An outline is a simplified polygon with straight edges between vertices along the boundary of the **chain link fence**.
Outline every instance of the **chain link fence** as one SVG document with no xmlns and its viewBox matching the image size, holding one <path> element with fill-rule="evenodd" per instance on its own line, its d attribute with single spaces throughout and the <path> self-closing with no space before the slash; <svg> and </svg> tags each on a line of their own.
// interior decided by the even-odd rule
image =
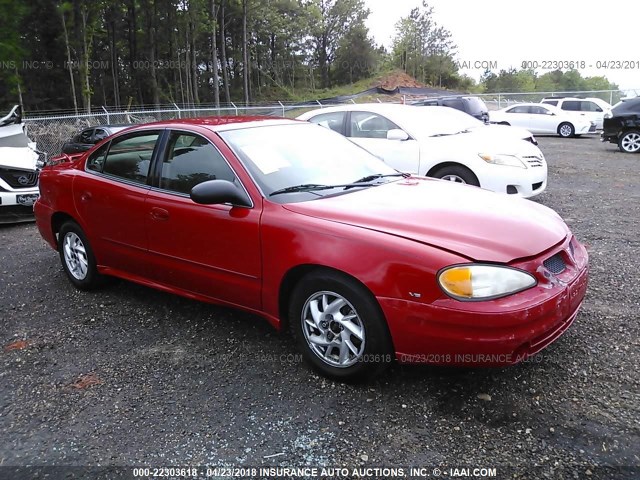
<svg viewBox="0 0 640 480">
<path fill-rule="evenodd" d="M 82 130 L 89 127 L 104 125 L 115 125 L 140 124 L 158 121 L 211 116 L 235 116 L 240 115 L 263 116 L 273 116 L 293 118 L 311 109 L 318 108 L 322 104 L 310 105 L 296 105 L 274 104 L 276 105 L 242 107 L 233 105 L 222 107 L 202 106 L 178 107 L 177 105 L 172 108 L 161 107 L 156 109 L 140 109 L 128 111 L 110 111 L 103 108 L 103 111 L 96 110 L 91 113 L 77 115 L 72 113 L 56 114 L 32 114 L 23 119 L 26 126 L 29 137 L 37 143 L 38 149 L 46 153 L 50 156 L 57 155 L 61 152 L 63 144 L 71 139 Z"/>
<path fill-rule="evenodd" d="M 265 105 L 237 106 L 233 103 L 219 107 L 198 105 L 181 105 L 174 104 L 151 107 L 138 107 L 134 109 L 109 109 L 102 107 L 95 109 L 90 113 L 78 114 L 68 111 L 60 112 L 34 112 L 26 114 L 24 119 L 29 137 L 37 143 L 39 149 L 45 152 L 50 156 L 59 154 L 64 143 L 72 138 L 85 128 L 102 125 L 137 124 L 166 120 L 210 116 L 240 115 L 275 116 L 293 118 L 309 110 L 337 103 L 316 100 L 312 102 L 296 103 L 277 103 Z M 598 97 L 612 104 L 627 96 L 636 96 L 640 91 L 599 90 L 601 91 L 508 93 L 479 94 L 491 111 L 503 108 L 515 103 L 538 102 L 549 96 L 565 96 Z M 407 96 L 394 95 L 384 100 L 399 103 L 410 100 Z M 347 100 L 356 103 L 353 99 Z"/>
</svg>

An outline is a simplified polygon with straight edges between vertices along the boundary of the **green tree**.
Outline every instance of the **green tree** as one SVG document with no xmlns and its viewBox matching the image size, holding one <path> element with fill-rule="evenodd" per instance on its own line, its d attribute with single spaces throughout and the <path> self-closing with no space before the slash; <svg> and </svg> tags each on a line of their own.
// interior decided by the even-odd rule
<svg viewBox="0 0 640 480">
<path fill-rule="evenodd" d="M 458 68 L 454 58 L 456 50 L 451 34 L 446 28 L 437 25 L 433 18 L 433 8 L 424 0 L 421 8 L 414 8 L 407 17 L 401 18 L 396 25 L 396 34 L 394 38 L 392 55 L 396 66 L 423 82 L 440 86 L 455 86 L 459 81 Z"/>
<path fill-rule="evenodd" d="M 310 6 L 312 13 L 312 24 L 313 50 L 320 69 L 322 88 L 330 88 L 330 68 L 333 61 L 340 41 L 352 27 L 363 24 L 369 14 L 369 10 L 364 5 L 363 0 L 312 0 Z"/>
<path fill-rule="evenodd" d="M 352 83 L 364 78 L 370 77 L 377 69 L 377 65 L 379 60 L 379 54 L 368 34 L 368 30 L 363 24 L 359 24 L 352 27 L 342 38 L 339 43 L 336 53 L 334 75 L 337 84 Z"/>
</svg>

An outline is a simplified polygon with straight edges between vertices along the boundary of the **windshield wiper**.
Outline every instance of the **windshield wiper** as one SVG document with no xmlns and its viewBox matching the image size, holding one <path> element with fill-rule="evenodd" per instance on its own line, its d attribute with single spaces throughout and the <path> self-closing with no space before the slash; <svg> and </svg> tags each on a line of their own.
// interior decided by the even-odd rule
<svg viewBox="0 0 640 480">
<path fill-rule="evenodd" d="M 319 190 L 335 188 L 336 186 L 329 185 L 315 184 L 304 184 L 287 187 L 277 190 L 276 190 L 268 195 L 271 196 L 287 193 L 303 192 Z"/>
<path fill-rule="evenodd" d="M 447 133 L 443 133 L 431 135 L 431 137 L 438 137 L 456 135 L 466 133 L 470 133 L 470 131 L 469 129 L 465 129 L 457 132 Z"/>
<path fill-rule="evenodd" d="M 409 173 L 403 173 L 399 172 L 392 174 L 374 174 L 363 177 L 360 179 L 348 184 L 325 185 L 321 184 L 304 184 L 287 187 L 277 190 L 269 194 L 269 196 L 273 196 L 286 193 L 309 192 L 338 188 L 344 188 L 345 190 L 351 188 L 376 186 L 378 185 L 367 183 L 380 178 L 391 177 L 398 177 L 400 176 L 405 178 L 411 176 Z"/>
<path fill-rule="evenodd" d="M 405 173 L 397 172 L 399 173 L 389 174 L 374 174 L 363 177 L 353 182 L 353 184 L 364 183 L 372 181 L 380 178 L 401 176 L 405 178 L 409 177 L 410 175 L 409 173 Z"/>
</svg>

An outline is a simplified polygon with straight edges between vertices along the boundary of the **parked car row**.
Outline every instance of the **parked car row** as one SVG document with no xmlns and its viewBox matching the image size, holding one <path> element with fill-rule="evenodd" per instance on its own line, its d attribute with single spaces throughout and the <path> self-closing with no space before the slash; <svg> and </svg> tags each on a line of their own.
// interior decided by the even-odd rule
<svg viewBox="0 0 640 480">
<path fill-rule="evenodd" d="M 418 106 L 447 106 L 465 112 L 486 123 L 494 123 L 517 126 L 525 128 L 535 134 L 556 134 L 566 138 L 595 132 L 603 129 L 604 118 L 611 115 L 612 106 L 600 98 L 589 98 L 560 96 L 546 97 L 539 103 L 521 103 L 496 111 L 490 112 L 482 99 L 476 96 L 455 95 L 420 99 L 410 104 Z"/>
</svg>

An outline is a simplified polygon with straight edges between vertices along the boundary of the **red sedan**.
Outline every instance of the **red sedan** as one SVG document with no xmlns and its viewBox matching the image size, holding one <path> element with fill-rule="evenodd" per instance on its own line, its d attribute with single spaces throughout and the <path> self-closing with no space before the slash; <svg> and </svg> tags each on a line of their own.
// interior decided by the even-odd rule
<svg viewBox="0 0 640 480">
<path fill-rule="evenodd" d="M 288 120 L 233 117 L 181 120 L 144 125 L 124 130 L 77 157 L 60 159 L 43 168 L 40 178 L 41 195 L 34 208 L 40 234 L 58 253 L 70 281 L 79 289 L 95 288 L 105 276 L 113 276 L 195 299 L 242 308 L 265 317 L 277 329 L 290 328 L 307 361 L 324 375 L 346 379 L 371 375 L 392 361 L 466 365 L 509 365 L 527 358 L 556 340 L 573 322 L 586 292 L 588 255 L 556 212 L 538 204 L 463 185 L 401 174 L 340 135 L 317 125 Z"/>
</svg>

